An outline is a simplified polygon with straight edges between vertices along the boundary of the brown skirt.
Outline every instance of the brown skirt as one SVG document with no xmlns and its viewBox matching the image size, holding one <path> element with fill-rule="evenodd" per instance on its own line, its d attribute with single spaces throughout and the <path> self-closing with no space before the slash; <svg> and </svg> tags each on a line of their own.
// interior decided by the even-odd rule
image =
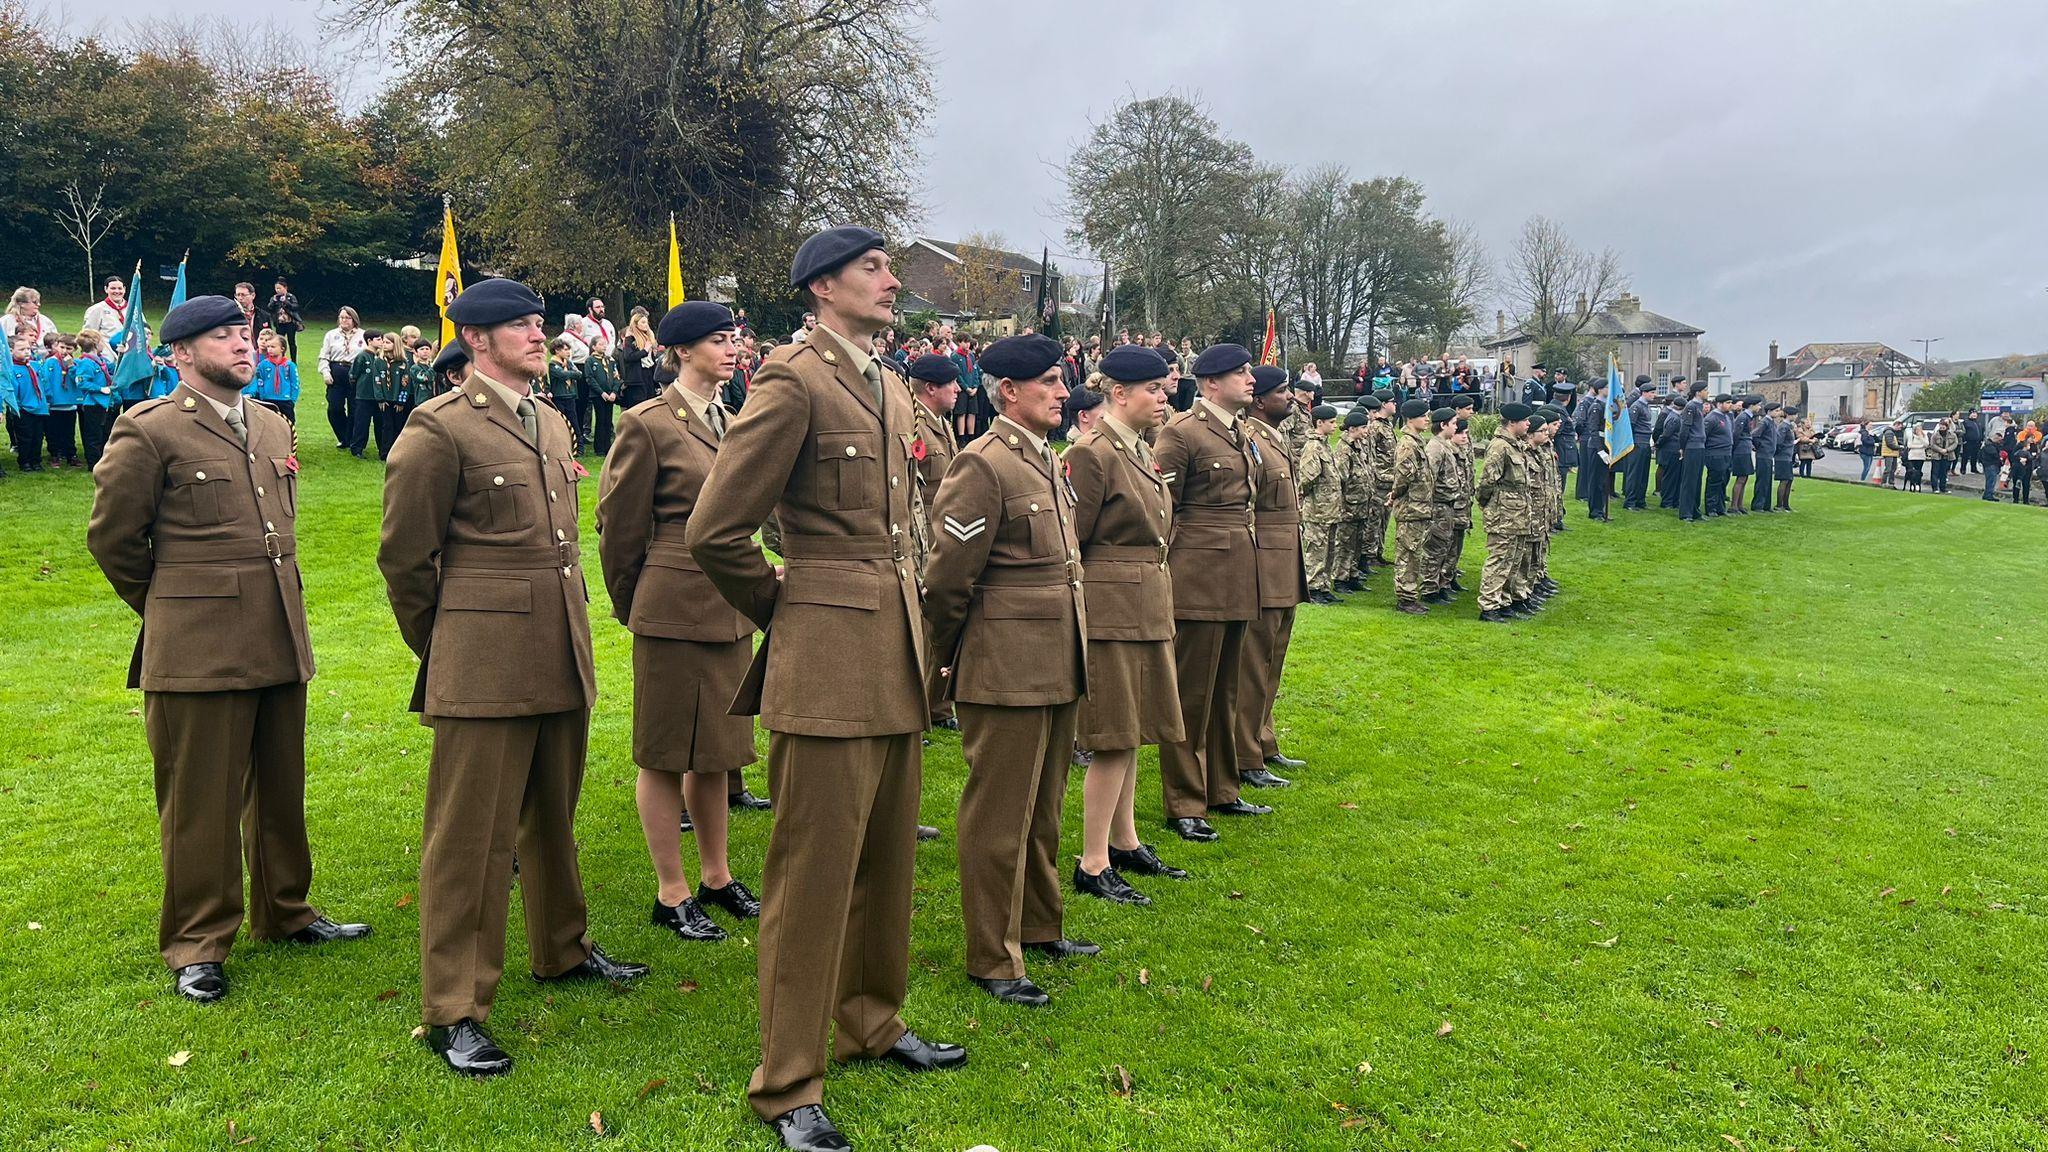
<svg viewBox="0 0 2048 1152">
<path fill-rule="evenodd" d="M 635 635 L 633 642 L 634 697 L 633 760 L 642 769 L 669 772 L 725 772 L 754 762 L 753 717 L 726 714 L 752 661 L 752 637 L 725 643 L 704 643 Z"/>
<path fill-rule="evenodd" d="M 1089 751 L 1115 751 L 1184 740 L 1172 641 L 1124 641 L 1089 639 L 1086 649 L 1089 694 L 1082 700 L 1076 743 Z"/>
</svg>

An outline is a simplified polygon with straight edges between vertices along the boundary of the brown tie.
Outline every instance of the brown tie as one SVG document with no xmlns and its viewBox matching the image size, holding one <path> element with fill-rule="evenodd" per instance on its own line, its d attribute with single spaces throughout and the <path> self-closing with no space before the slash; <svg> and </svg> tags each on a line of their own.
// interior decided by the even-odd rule
<svg viewBox="0 0 2048 1152">
<path fill-rule="evenodd" d="M 242 444 L 246 448 L 248 444 L 248 434 L 245 418 L 242 409 L 238 406 L 227 410 L 224 414 L 224 419 Z"/>
<path fill-rule="evenodd" d="M 517 406 L 517 412 L 521 423 L 530 442 L 536 446 L 538 445 L 539 430 L 535 401 L 529 396 L 521 399 Z"/>
<path fill-rule="evenodd" d="M 715 440 L 722 441 L 726 428 L 726 416 L 721 406 L 715 402 L 707 408 L 708 422 Z"/>
</svg>

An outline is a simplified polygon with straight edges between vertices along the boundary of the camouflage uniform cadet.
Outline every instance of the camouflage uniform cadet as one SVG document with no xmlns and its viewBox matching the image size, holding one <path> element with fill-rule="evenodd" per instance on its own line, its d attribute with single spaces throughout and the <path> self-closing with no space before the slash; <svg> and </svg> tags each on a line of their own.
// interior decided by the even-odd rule
<svg viewBox="0 0 2048 1152">
<path fill-rule="evenodd" d="M 1452 398 L 1451 404 L 1456 413 L 1460 431 L 1467 434 L 1453 438 L 1453 446 L 1461 457 L 1462 468 L 1459 474 L 1463 487 L 1452 529 L 1452 543 L 1449 554 L 1451 563 L 1444 575 L 1443 587 L 1454 594 L 1466 590 L 1459 578 L 1464 545 L 1472 523 L 1473 490 L 1477 467 L 1477 451 L 1469 436 L 1469 425 L 1477 402 L 1471 393 L 1459 393 Z"/>
<path fill-rule="evenodd" d="M 1552 513 L 1553 494 L 1556 490 L 1555 453 L 1551 446 L 1554 420 L 1547 411 L 1538 411 L 1530 420 L 1530 435 L 1523 445 L 1530 462 L 1530 473 L 1534 486 L 1531 497 L 1532 521 L 1525 526 L 1526 545 L 1514 591 L 1516 600 L 1526 602 L 1527 607 L 1540 608 L 1543 597 L 1538 593 L 1545 569 L 1544 563 L 1554 520 Z"/>
<path fill-rule="evenodd" d="M 1390 392 L 1375 392 L 1374 397 L 1381 406 L 1368 422 L 1365 442 L 1375 496 L 1369 504 L 1370 517 L 1364 526 L 1360 563 L 1361 576 L 1373 566 L 1386 566 L 1390 563 L 1384 551 L 1391 507 L 1388 502 L 1392 490 L 1396 443 L 1396 412 L 1389 407 L 1393 398 Z"/>
<path fill-rule="evenodd" d="M 1340 475 L 1341 511 L 1334 548 L 1334 588 L 1339 591 L 1361 592 L 1365 589 L 1362 561 L 1369 523 L 1373 522 L 1375 506 L 1380 498 L 1366 441 L 1369 417 L 1362 405 L 1346 415 L 1343 439 L 1335 454 Z"/>
<path fill-rule="evenodd" d="M 1326 440 L 1336 416 L 1335 408 L 1325 405 L 1312 410 L 1313 423 L 1305 431 L 1305 440 L 1298 452 L 1296 475 L 1302 519 L 1303 549 L 1311 603 L 1336 603 L 1333 591 L 1339 557 L 1337 553 L 1338 527 L 1343 518 L 1344 468 Z"/>
<path fill-rule="evenodd" d="M 1426 401 L 1411 398 L 1399 409 L 1405 424 L 1396 446 L 1389 506 L 1396 521 L 1396 609 L 1409 614 L 1425 614 L 1428 610 L 1420 604 L 1426 563 L 1424 554 L 1435 513 L 1434 495 L 1430 488 L 1430 472 L 1424 461 L 1425 429 L 1429 420 Z"/>
<path fill-rule="evenodd" d="M 1297 404 L 1276 427 L 1276 431 L 1283 437 L 1287 445 L 1290 458 L 1298 465 L 1304 450 L 1314 435 L 1312 417 Z"/>
<path fill-rule="evenodd" d="M 1511 588 L 1527 542 L 1524 535 L 1532 516 L 1531 501 L 1533 486 L 1523 439 L 1531 411 L 1527 405 L 1513 401 L 1502 406 L 1500 431 L 1487 448 L 1477 483 L 1486 539 L 1486 552 L 1479 590 L 1480 619 L 1489 622 L 1504 622 L 1529 616 Z"/>
<path fill-rule="evenodd" d="M 1419 598 L 1427 604 L 1448 604 L 1453 599 L 1444 588 L 1444 572 L 1455 564 L 1450 551 L 1460 485 L 1456 475 L 1463 461 L 1451 443 L 1454 427 L 1454 409 L 1442 406 L 1431 413 L 1432 434 L 1423 444 L 1423 464 L 1433 507 L 1429 519 L 1429 534 L 1424 544 Z"/>
</svg>

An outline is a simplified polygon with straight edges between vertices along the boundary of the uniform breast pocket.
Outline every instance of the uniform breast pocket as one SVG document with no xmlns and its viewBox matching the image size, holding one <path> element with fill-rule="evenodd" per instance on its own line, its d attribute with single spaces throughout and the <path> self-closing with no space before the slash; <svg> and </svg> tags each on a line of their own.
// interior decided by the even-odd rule
<svg viewBox="0 0 2048 1152">
<path fill-rule="evenodd" d="M 277 477 L 277 488 L 282 498 L 287 516 L 296 518 L 298 477 L 296 469 L 289 458 L 270 458 Z"/>
<path fill-rule="evenodd" d="M 529 486 L 524 464 L 517 461 L 467 468 L 464 473 L 465 490 L 482 503 L 482 526 L 489 533 L 509 533 L 530 529 L 534 522 L 534 511 L 528 495 Z"/>
<path fill-rule="evenodd" d="M 816 488 L 815 497 L 819 507 L 828 510 L 857 510 L 879 506 L 881 491 L 880 433 L 868 431 L 818 432 L 814 475 Z"/>
<path fill-rule="evenodd" d="M 1004 506 L 1005 534 L 1011 542 L 1026 550 L 1026 554 L 1034 558 L 1052 557 L 1060 553 L 1061 545 L 1060 532 L 1051 496 L 1020 495 L 1006 499 Z"/>
<path fill-rule="evenodd" d="M 1205 490 L 1212 490 L 1231 481 L 1241 473 L 1243 463 L 1241 458 L 1234 455 L 1211 455 L 1192 458 L 1188 466 L 1189 474 L 1188 479 Z"/>
<path fill-rule="evenodd" d="M 191 525 L 214 525 L 227 522 L 233 518 L 233 508 L 227 492 L 230 462 L 225 458 L 177 462 L 169 467 L 168 483 L 171 503 L 183 513 Z"/>
</svg>

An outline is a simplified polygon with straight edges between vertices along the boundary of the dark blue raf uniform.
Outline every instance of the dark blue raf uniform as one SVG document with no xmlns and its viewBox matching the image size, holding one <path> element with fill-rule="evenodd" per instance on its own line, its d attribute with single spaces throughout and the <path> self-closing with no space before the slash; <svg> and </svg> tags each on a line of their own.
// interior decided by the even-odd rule
<svg viewBox="0 0 2048 1152">
<path fill-rule="evenodd" d="M 1576 384 L 1561 376 L 1552 386 L 1550 404 L 1559 411 L 1559 428 L 1552 445 L 1557 457 L 1558 508 L 1560 513 L 1552 528 L 1561 531 L 1565 529 L 1563 509 L 1565 505 L 1564 495 L 1570 491 L 1570 474 L 1579 461 L 1579 440 L 1572 420 L 1566 418 L 1565 407 L 1576 397 Z"/>
<path fill-rule="evenodd" d="M 1731 464 L 1733 486 L 1728 505 L 1728 511 L 1734 514 L 1748 514 L 1745 498 L 1748 479 L 1755 472 L 1754 430 L 1757 419 L 1756 410 L 1761 401 L 1760 397 L 1749 395 L 1736 398 L 1741 406 L 1732 419 L 1734 442 Z"/>
<path fill-rule="evenodd" d="M 1732 416 L 1721 406 L 1731 398 L 1724 395 L 1717 397 L 1713 405 L 1705 409 L 1702 421 L 1704 429 L 1705 515 L 1721 516 L 1726 514 L 1726 487 L 1730 472 L 1733 443 Z"/>
<path fill-rule="evenodd" d="M 1752 432 L 1755 460 L 1755 490 L 1749 506 L 1752 512 L 1771 512 L 1771 488 L 1775 472 L 1774 459 L 1780 430 L 1772 415 L 1782 406 L 1775 402 L 1764 404 L 1753 426 Z"/>
<path fill-rule="evenodd" d="M 1607 401 L 1601 393 L 1590 393 L 1581 397 L 1572 422 L 1580 445 L 1578 495 L 1587 503 L 1588 519 L 1605 521 L 1609 519 L 1609 508 L 1611 465 L 1600 457 L 1606 447 Z"/>
<path fill-rule="evenodd" d="M 1678 507 L 1679 479 L 1681 458 L 1680 441 L 1681 411 L 1677 397 L 1665 397 L 1656 414 L 1653 436 L 1657 467 L 1657 488 L 1661 509 L 1674 509 Z"/>
<path fill-rule="evenodd" d="M 1701 514 L 1701 501 L 1706 455 L 1706 437 L 1705 418 L 1707 406 L 1703 398 L 1704 385 L 1695 385 L 1681 414 L 1679 433 L 1680 463 L 1678 498 L 1679 517 L 1684 521 L 1697 521 Z M 1683 383 L 1682 377 L 1673 383 Z"/>
<path fill-rule="evenodd" d="M 1635 393 L 1626 413 L 1631 425 L 1634 450 L 1624 460 L 1623 509 L 1646 510 L 1651 460 L 1655 452 L 1653 437 L 1655 423 L 1650 401 L 1652 393 L 1648 376 L 1638 376 Z"/>
</svg>

